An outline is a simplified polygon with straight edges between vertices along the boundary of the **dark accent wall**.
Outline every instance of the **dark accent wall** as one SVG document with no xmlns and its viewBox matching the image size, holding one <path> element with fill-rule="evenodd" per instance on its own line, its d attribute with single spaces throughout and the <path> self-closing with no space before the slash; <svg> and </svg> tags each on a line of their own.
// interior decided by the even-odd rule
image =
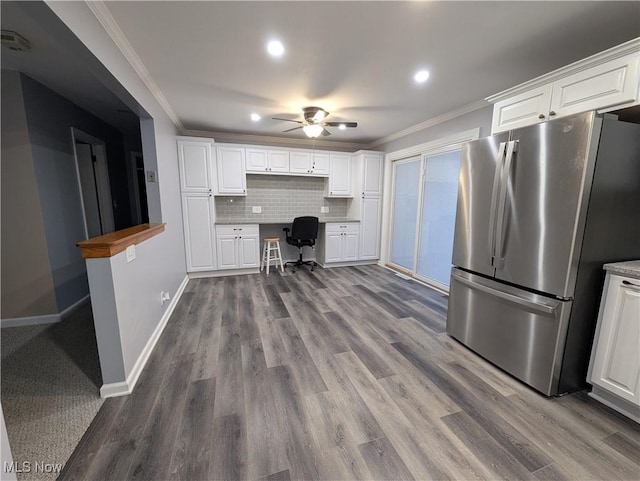
<svg viewBox="0 0 640 481">
<path fill-rule="evenodd" d="M 111 187 L 115 230 L 131 226 L 131 212 L 124 144 L 122 133 L 48 88 L 21 73 L 21 79 L 28 130 L 50 262 L 59 311 L 66 309 L 89 293 L 85 265 L 75 244 L 85 238 L 84 226 L 71 132 L 72 127 L 82 131 L 105 142 Z"/>
</svg>

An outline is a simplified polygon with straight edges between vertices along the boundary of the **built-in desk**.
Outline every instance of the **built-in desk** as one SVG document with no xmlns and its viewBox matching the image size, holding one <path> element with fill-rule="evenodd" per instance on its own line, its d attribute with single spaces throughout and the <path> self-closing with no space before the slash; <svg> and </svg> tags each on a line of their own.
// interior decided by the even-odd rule
<svg viewBox="0 0 640 481">
<path fill-rule="evenodd" d="M 214 223 L 217 225 L 232 225 L 247 224 L 270 225 L 287 225 L 292 223 L 294 219 L 262 219 L 258 218 L 252 219 L 243 218 L 241 219 L 230 219 L 218 220 Z M 319 218 L 319 224 L 350 222 L 359 222 L 359 220 L 343 218 L 332 218 L 329 217 L 325 218 Z"/>
<path fill-rule="evenodd" d="M 293 219 L 237 219 L 216 220 L 217 270 L 241 270 L 249 272 L 258 265 L 264 237 L 279 237 L 283 261 L 293 261 L 299 258 L 299 249 L 286 243 L 283 228 L 291 226 Z M 352 265 L 360 260 L 358 255 L 360 242 L 359 221 L 353 219 L 324 217 L 319 219 L 320 226 L 316 243 L 313 249 L 307 247 L 303 248 L 303 259 L 308 260 L 313 260 L 324 266 Z"/>
</svg>

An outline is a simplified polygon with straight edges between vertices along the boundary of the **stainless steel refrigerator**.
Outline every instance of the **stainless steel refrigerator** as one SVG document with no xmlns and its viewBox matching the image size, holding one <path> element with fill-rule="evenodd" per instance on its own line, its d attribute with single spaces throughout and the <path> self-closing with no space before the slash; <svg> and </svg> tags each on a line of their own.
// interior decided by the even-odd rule
<svg viewBox="0 0 640 481">
<path fill-rule="evenodd" d="M 480 355 L 541 392 L 551 396 L 586 387 L 586 373 L 604 275 L 602 265 L 607 262 L 640 258 L 640 125 L 622 122 L 589 112 L 499 134 L 468 143 L 462 149 L 447 326 L 447 332 Z"/>
</svg>

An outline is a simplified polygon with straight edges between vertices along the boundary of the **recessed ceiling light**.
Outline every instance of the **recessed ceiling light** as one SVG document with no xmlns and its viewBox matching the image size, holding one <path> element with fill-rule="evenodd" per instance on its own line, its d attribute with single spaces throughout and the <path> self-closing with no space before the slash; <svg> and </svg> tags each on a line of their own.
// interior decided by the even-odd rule
<svg viewBox="0 0 640 481">
<path fill-rule="evenodd" d="M 420 70 L 414 75 L 414 79 L 416 83 L 423 83 L 428 79 L 430 74 L 427 70 Z"/>
<path fill-rule="evenodd" d="M 283 45 L 280 41 L 276 40 L 271 40 L 273 41 L 269 41 L 267 45 L 267 49 L 269 54 L 275 57 L 279 57 L 283 55 L 285 50 Z"/>
<path fill-rule="evenodd" d="M 346 129 L 346 125 L 344 124 L 340 124 L 339 127 L 340 130 L 344 130 Z"/>
<path fill-rule="evenodd" d="M 261 118 L 261 116 L 260 115 L 256 113 L 252 113 L 251 116 L 250 115 L 252 121 L 256 122 L 260 120 Z"/>
</svg>

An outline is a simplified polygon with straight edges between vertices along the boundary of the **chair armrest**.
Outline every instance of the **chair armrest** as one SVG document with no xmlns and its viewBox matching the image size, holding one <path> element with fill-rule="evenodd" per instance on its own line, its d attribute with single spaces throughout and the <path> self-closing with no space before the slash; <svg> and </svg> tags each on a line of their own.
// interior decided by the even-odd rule
<svg viewBox="0 0 640 481">
<path fill-rule="evenodd" d="M 287 227 L 283 228 L 283 231 L 287 233 L 288 234 L 290 230 L 290 228 L 285 228 Z"/>
</svg>

